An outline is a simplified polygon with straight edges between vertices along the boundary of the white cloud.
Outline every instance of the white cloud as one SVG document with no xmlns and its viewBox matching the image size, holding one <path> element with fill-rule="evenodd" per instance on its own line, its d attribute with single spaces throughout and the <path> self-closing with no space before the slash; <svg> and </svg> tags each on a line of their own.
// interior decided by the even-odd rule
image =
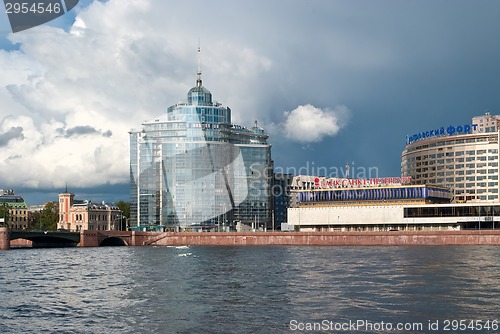
<svg viewBox="0 0 500 334">
<path fill-rule="evenodd" d="M 296 141 L 305 143 L 318 142 L 329 136 L 335 136 L 344 126 L 349 116 L 349 111 L 347 107 L 343 106 L 338 106 L 334 109 L 321 109 L 309 104 L 299 106 L 295 109 L 283 114 L 284 120 L 281 125 L 282 130 L 286 138 Z"/>
<path fill-rule="evenodd" d="M 0 135 L 3 139 L 0 154 L 5 158 L 0 161 L 0 186 L 62 188 L 67 182 L 73 186 L 83 187 L 128 182 L 129 174 L 129 129 L 140 127 L 142 122 L 162 114 L 168 106 L 186 98 L 187 91 L 195 84 L 197 36 L 190 31 L 191 21 L 185 20 L 185 26 L 170 25 L 164 14 L 172 13 L 169 7 L 174 5 L 150 0 L 112 0 L 105 2 L 94 1 L 79 14 L 68 31 L 46 25 L 10 35 L 9 39 L 21 47 L 15 51 L 0 51 Z M 260 74 L 269 70 L 272 65 L 271 61 L 253 49 L 224 40 L 208 40 L 202 40 L 202 61 L 205 86 L 213 92 L 215 99 L 229 105 L 250 120 L 254 119 L 256 111 L 265 113 L 255 105 L 256 97 L 248 94 L 248 87 L 257 84 Z"/>
</svg>

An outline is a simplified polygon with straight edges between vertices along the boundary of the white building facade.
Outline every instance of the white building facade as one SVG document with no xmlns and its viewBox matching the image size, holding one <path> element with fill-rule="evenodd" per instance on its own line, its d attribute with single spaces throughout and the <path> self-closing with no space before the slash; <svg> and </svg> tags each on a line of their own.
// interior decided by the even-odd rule
<svg viewBox="0 0 500 334">
<path fill-rule="evenodd" d="M 401 155 L 401 170 L 402 176 L 410 176 L 415 184 L 429 184 L 442 186 L 452 189 L 454 201 L 458 203 L 469 202 L 499 202 L 499 129 L 500 117 L 487 114 L 483 116 L 474 117 L 471 124 L 444 127 L 420 133 L 407 138 L 407 144 Z"/>
</svg>

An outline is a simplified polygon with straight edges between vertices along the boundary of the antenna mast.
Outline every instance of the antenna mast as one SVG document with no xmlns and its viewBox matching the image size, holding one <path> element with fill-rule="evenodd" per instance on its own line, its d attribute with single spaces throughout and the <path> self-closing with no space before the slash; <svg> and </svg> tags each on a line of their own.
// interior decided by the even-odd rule
<svg viewBox="0 0 500 334">
<path fill-rule="evenodd" d="M 201 87 L 202 86 L 201 71 L 201 58 L 200 54 L 201 52 L 200 45 L 200 41 L 198 41 L 198 51 L 197 49 L 198 55 L 198 64 L 197 75 L 197 79 L 196 83 L 197 87 Z"/>
</svg>

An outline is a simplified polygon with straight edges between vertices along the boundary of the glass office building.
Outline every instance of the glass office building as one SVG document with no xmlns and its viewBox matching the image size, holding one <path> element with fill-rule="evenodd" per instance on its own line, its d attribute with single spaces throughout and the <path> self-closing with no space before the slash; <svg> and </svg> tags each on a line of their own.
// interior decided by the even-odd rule
<svg viewBox="0 0 500 334">
<path fill-rule="evenodd" d="M 267 226 L 271 219 L 270 180 L 272 176 L 271 147 L 267 142 L 268 136 L 256 123 L 251 129 L 231 124 L 231 108 L 212 101 L 212 94 L 202 84 L 200 70 L 195 86 L 188 91 L 187 102 L 181 102 L 169 107 L 166 113 L 155 119 L 144 123 L 140 129 L 130 131 L 130 160 L 131 226 L 162 228 L 227 229 L 238 221 L 245 223 L 255 223 Z"/>
</svg>

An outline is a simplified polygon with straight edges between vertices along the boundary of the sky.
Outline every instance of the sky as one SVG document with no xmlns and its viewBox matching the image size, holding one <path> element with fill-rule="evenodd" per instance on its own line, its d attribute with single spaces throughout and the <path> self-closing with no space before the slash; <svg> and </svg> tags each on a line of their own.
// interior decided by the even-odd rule
<svg viewBox="0 0 500 334">
<path fill-rule="evenodd" d="M 500 115 L 500 44 L 497 39 L 500 28 L 500 1 L 476 1 L 446 0 L 421 1 L 413 0 L 376 0 L 339 1 L 331 0 L 214 1 L 120 0 L 97 1 L 85 0 L 64 16 L 29 30 L 13 33 L 2 7 L 0 15 L 0 188 L 13 189 L 31 205 L 57 200 L 57 194 L 68 188 L 77 198 L 111 202 L 129 199 L 129 131 L 141 127 L 142 122 L 163 114 L 168 106 L 184 100 L 188 91 L 196 83 L 197 49 L 200 44 L 203 85 L 212 92 L 213 98 L 232 109 L 233 123 L 250 127 L 256 122 L 268 132 L 277 171 L 342 177 L 349 162 L 351 177 L 383 177 L 400 175 L 401 154 L 407 135 L 444 126 L 470 124 L 472 117 L 487 112 Z"/>
</svg>

